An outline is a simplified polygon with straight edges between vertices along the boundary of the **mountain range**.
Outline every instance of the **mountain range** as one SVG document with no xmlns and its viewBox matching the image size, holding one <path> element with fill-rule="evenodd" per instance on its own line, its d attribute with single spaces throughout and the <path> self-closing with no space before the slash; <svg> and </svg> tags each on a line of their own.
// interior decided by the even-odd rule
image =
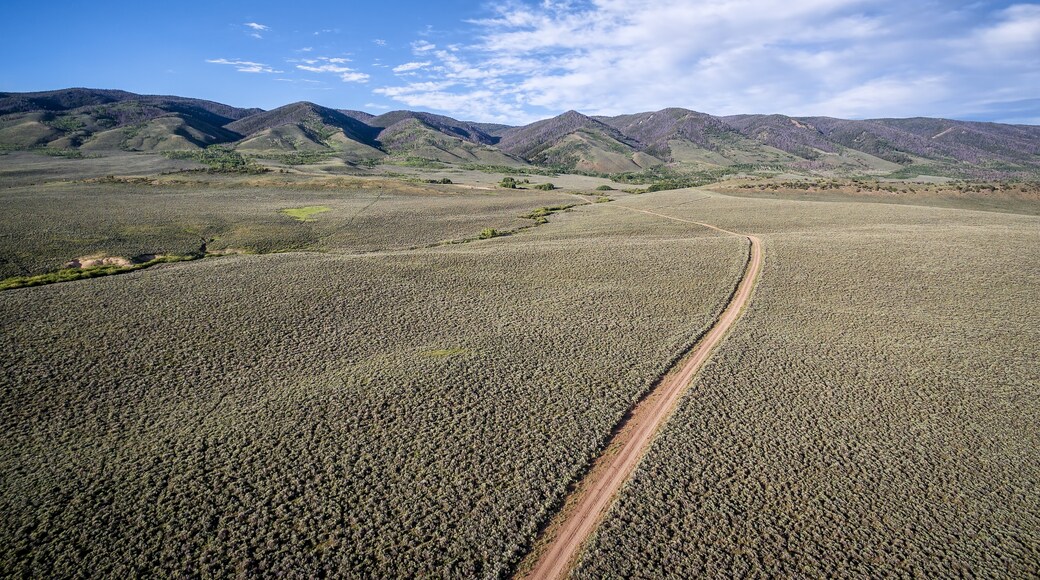
<svg viewBox="0 0 1040 580">
<path fill-rule="evenodd" d="M 563 170 L 605 173 L 639 172 L 661 166 L 692 170 L 728 168 L 969 177 L 1036 177 L 1040 172 L 1040 127 L 961 121 L 932 118 L 848 120 L 825 117 L 791 117 L 783 115 L 741 115 L 720 117 L 680 108 L 610 117 L 590 117 L 574 111 L 523 126 L 469 122 L 424 112 L 397 111 L 376 115 L 360 111 L 337 110 L 304 101 L 269 110 L 239 108 L 210 101 L 172 96 L 141 95 L 123 91 L 77 88 L 33 93 L 0 93 L 0 149 L 56 148 L 100 152 L 117 150 L 155 152 L 198 149 L 221 144 L 259 157 L 296 152 L 326 153 L 354 163 L 392 158 L 515 166 L 533 164 Z"/>
</svg>

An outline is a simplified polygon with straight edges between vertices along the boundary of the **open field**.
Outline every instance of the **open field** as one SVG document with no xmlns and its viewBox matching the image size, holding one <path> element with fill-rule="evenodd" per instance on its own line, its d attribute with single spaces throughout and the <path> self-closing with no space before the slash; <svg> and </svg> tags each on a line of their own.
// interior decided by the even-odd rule
<svg viewBox="0 0 1040 580">
<path fill-rule="evenodd" d="M 705 189 L 629 193 L 690 178 L 661 172 L 656 181 L 562 174 L 533 167 L 462 166 L 398 157 L 368 166 L 335 159 L 301 165 L 283 155 L 265 171 L 226 172 L 182 159 L 136 154 L 66 159 L 21 152 L 0 157 L 0 277 L 55 276 L 107 267 L 124 274 L 0 291 L 0 571 L 9 576 L 190 576 L 505 577 L 513 574 L 634 405 L 718 322 L 749 262 L 748 240 L 690 222 L 706 223 L 761 239 L 765 261 L 749 306 L 728 331 L 642 459 L 578 561 L 575 577 L 929 575 L 1031 576 L 1040 573 L 1040 372 L 1035 345 L 1040 344 L 1040 223 L 1032 190 L 957 191 L 950 180 L 916 184 L 905 194 L 845 191 L 846 184 L 825 189 L 753 190 L 740 180 Z M 498 187 L 509 176 L 524 189 Z"/>
<path fill-rule="evenodd" d="M 125 153 L 102 156 L 91 156 L 84 154 L 82 158 L 69 158 L 55 157 L 33 152 L 11 151 L 13 152 L 0 152 L 0 188 L 38 184 L 52 181 L 77 180 L 101 177 L 108 175 L 147 176 L 169 171 L 178 171 L 188 169 L 198 169 L 205 166 L 188 160 L 174 160 L 159 156 Z"/>
<path fill-rule="evenodd" d="M 546 517 L 628 407 L 711 322 L 729 295 L 747 256 L 742 242 L 709 231 L 606 210 L 610 204 L 594 204 L 551 216 L 549 223 L 514 236 L 423 250 L 362 255 L 297 253 L 228 257 L 155 267 L 130 274 L 0 293 L 4 362 L 0 509 L 4 512 L 2 563 L 12 573 L 55 577 L 86 569 L 98 574 L 283 574 L 499 576 L 514 566 Z"/>
<path fill-rule="evenodd" d="M 142 255 L 186 255 L 203 251 L 218 252 L 270 253 L 296 250 L 360 252 L 413 247 L 475 237 L 487 226 L 505 232 L 532 224 L 532 220 L 519 217 L 543 206 L 582 203 L 571 195 L 533 190 L 475 190 L 460 186 L 418 184 L 384 179 L 311 177 L 291 175 L 230 176 L 202 175 L 104 179 L 73 183 L 55 182 L 46 185 L 0 188 L 0 278 L 40 274 L 59 268 L 75 258 L 97 254 L 130 258 Z M 328 207 L 327 211 L 302 221 L 285 214 L 283 210 L 309 206 Z"/>
<path fill-rule="evenodd" d="M 712 186 L 712 190 L 734 196 L 811 201 L 845 201 L 938 207 L 992 211 L 1034 215 L 1040 215 L 1040 181 L 986 182 L 959 181 L 947 178 L 880 179 L 876 178 L 823 178 L 800 175 L 790 175 L 768 178 L 746 178 L 732 179 Z"/>
<path fill-rule="evenodd" d="M 1030 577 L 1040 573 L 1040 456 L 1040 366 L 1037 357 L 1040 280 L 1040 223 L 1035 217 L 869 204 L 793 202 L 718 198 L 683 206 L 684 193 L 664 193 L 627 202 L 632 205 L 760 234 L 768 249 L 763 277 L 749 312 L 692 389 L 649 453 L 581 561 L 576 577 L 801 576 L 937 576 Z"/>
</svg>

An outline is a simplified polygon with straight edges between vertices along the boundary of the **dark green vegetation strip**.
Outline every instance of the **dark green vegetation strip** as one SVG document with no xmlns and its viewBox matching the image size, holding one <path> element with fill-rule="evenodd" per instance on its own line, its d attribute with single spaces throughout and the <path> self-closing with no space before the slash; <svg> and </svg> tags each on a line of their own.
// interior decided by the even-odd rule
<svg viewBox="0 0 1040 580">
<path fill-rule="evenodd" d="M 561 204 L 561 205 L 541 207 L 522 216 L 525 218 L 534 220 L 536 224 L 540 224 L 547 223 L 548 219 L 547 218 L 558 212 L 565 211 L 575 206 L 577 204 Z"/>
<path fill-rule="evenodd" d="M 639 190 L 640 193 L 644 193 L 703 186 L 716 182 L 728 175 L 738 173 L 738 168 L 723 168 L 699 171 L 680 171 L 662 166 L 635 173 L 622 173 L 605 176 L 618 183 L 635 184 L 648 184 L 646 188 Z"/>
<path fill-rule="evenodd" d="M 252 174 L 265 173 L 266 169 L 251 159 L 247 158 L 237 151 L 227 146 L 219 145 L 214 145 L 204 149 L 196 150 L 162 152 L 165 157 L 172 159 L 184 159 L 198 162 L 208 166 L 213 171 L 224 173 L 241 173 Z"/>
<path fill-rule="evenodd" d="M 0 280 L 0 290 L 5 290 L 30 287 L 60 282 L 65 282 L 131 272 L 159 264 L 187 261 L 203 257 L 200 255 L 185 255 L 181 256 L 161 256 L 142 262 L 124 266 L 118 265 L 104 265 L 85 268 L 65 268 L 50 273 L 28 276 L 15 276 Z"/>
<path fill-rule="evenodd" d="M 924 576 L 1036 577 L 1040 572 L 1040 512 L 1036 484 L 1040 479 L 1040 367 L 1035 350 L 1040 341 L 1038 288 L 1040 219 L 1029 217 L 882 205 L 711 199 L 690 207 L 681 196 L 632 201 L 741 230 L 761 232 L 770 254 L 750 311 L 710 364 L 651 449 L 581 561 L 576 577 L 871 577 Z"/>
</svg>

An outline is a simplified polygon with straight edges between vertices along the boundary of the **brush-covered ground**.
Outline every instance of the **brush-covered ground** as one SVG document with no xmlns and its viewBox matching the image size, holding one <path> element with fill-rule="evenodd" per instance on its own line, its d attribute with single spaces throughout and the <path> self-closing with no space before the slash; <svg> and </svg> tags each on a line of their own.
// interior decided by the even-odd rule
<svg viewBox="0 0 1040 580">
<path fill-rule="evenodd" d="M 577 575 L 928 573 L 1035 574 L 1037 560 L 1040 373 L 1035 360 L 1040 225 L 1030 198 L 1007 196 L 998 213 L 940 208 L 956 195 L 918 196 L 914 206 L 875 203 L 831 189 L 827 202 L 739 197 L 692 189 L 641 193 L 654 184 L 486 166 L 383 164 L 347 176 L 342 165 L 268 165 L 268 172 L 223 173 L 191 161 L 129 154 L 120 172 L 109 157 L 69 159 L 14 152 L 0 159 L 0 268 L 5 279 L 109 267 L 122 274 L 0 291 L 0 513 L 0 571 L 28 577 L 277 575 L 501 577 L 509 575 L 624 413 L 711 324 L 730 296 L 748 257 L 746 240 L 620 207 L 625 205 L 759 235 L 768 249 L 762 282 L 749 309 L 657 441 L 582 561 Z M 501 187 L 508 176 L 522 188 Z"/>
<path fill-rule="evenodd" d="M 324 251 L 230 256 L 159 265 L 132 273 L 0 292 L 3 364 L 0 461 L 1 563 L 10 574 L 53 577 L 90 573 L 110 576 L 263 574 L 494 577 L 509 573 L 565 491 L 634 400 L 709 326 L 740 276 L 747 248 L 737 239 L 589 204 L 556 213 L 538 208 L 586 203 L 581 196 L 527 190 L 494 192 L 376 181 L 363 188 L 312 183 L 270 190 L 243 177 L 203 186 L 128 183 L 55 184 L 35 189 L 7 189 L 10 212 L 21 208 L 23 238 L 74 208 L 67 231 L 98 237 L 123 224 L 216 223 L 227 227 L 206 235 L 222 240 L 246 227 L 280 250 L 304 240 Z M 408 248 L 497 228 L 534 224 L 533 212 L 545 222 L 510 235 L 412 250 Z M 279 212 L 286 206 L 331 208 L 303 213 L 306 221 Z M 71 255 L 92 250 L 74 245 Z"/>
<path fill-rule="evenodd" d="M 1040 300 L 1040 217 L 868 203 L 822 203 L 716 197 L 686 205 L 687 193 L 662 193 L 625 202 L 629 205 L 752 233 L 762 238 L 767 249 L 764 272 L 748 313 L 701 375 L 646 457 L 581 560 L 576 577 L 817 577 L 964 576 L 1022 578 L 1040 575 L 1040 387 Z"/>
</svg>

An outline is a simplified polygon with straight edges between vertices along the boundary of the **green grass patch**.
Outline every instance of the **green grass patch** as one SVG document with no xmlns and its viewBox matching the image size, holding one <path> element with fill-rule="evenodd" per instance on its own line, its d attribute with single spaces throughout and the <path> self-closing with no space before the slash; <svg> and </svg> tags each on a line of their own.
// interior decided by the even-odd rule
<svg viewBox="0 0 1040 580">
<path fill-rule="evenodd" d="M 312 216 L 325 212 L 331 211 L 331 208 L 327 206 L 303 206 L 305 207 L 281 209 L 280 212 L 293 218 L 299 221 L 315 221 Z"/>
</svg>

